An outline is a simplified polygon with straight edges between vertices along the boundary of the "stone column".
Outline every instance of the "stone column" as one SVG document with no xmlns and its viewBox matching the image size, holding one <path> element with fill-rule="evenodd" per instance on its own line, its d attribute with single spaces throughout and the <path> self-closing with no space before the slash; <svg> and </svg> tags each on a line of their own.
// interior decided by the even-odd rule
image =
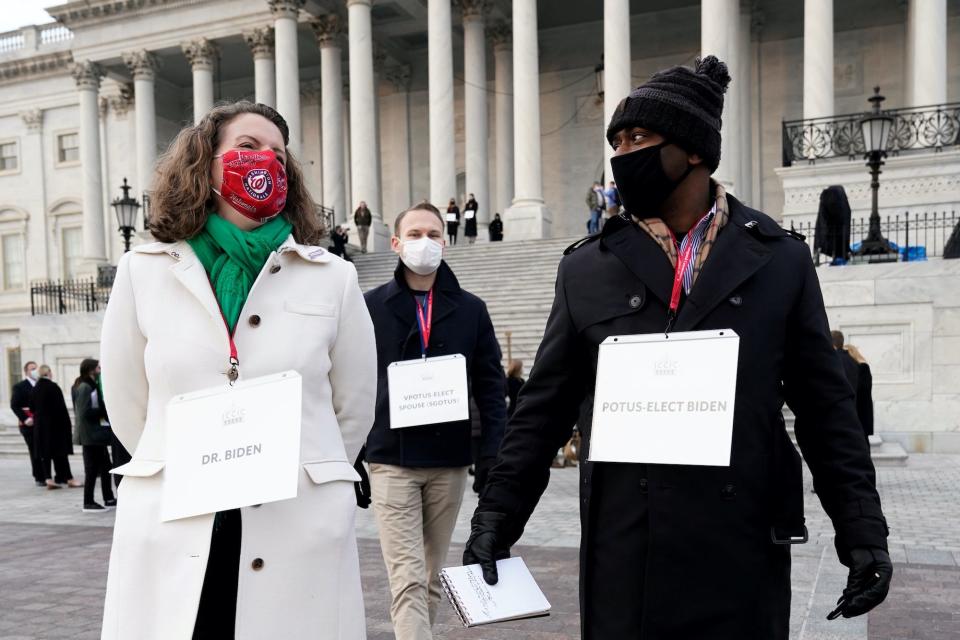
<svg viewBox="0 0 960 640">
<path fill-rule="evenodd" d="M 552 218 L 543 201 L 541 153 L 541 130 L 538 51 L 537 0 L 514 0 L 512 5 L 514 77 L 513 81 L 515 133 L 514 140 L 515 175 L 515 194 L 512 206 L 504 214 L 505 239 L 512 240 L 545 238 L 551 235 Z"/>
<path fill-rule="evenodd" d="M 218 53 L 216 45 L 204 37 L 190 42 L 183 43 L 181 47 L 192 68 L 193 92 L 193 103 L 194 123 L 198 122 L 213 108 L 214 100 L 213 72 L 215 59 Z"/>
<path fill-rule="evenodd" d="M 384 154 L 383 162 L 388 163 L 391 169 L 390 174 L 394 177 L 392 187 L 389 191 L 392 202 L 387 200 L 388 186 L 384 184 L 384 205 L 392 215 L 384 217 L 390 229 L 397 213 L 413 204 L 412 187 L 412 175 L 410 111 L 410 86 L 411 68 L 407 65 L 397 65 L 389 68 L 385 74 L 386 78 L 393 86 L 395 93 L 386 98 L 390 106 L 385 110 L 386 120 L 384 130 L 389 137 L 392 154 Z"/>
<path fill-rule="evenodd" d="M 255 101 L 272 107 L 276 106 L 276 89 L 274 51 L 274 35 L 272 27 L 266 26 L 243 32 L 244 39 L 251 50 L 254 59 Z"/>
<path fill-rule="evenodd" d="M 495 67 L 495 112 L 496 204 L 494 211 L 502 213 L 510 207 L 514 196 L 513 119 L 513 79 L 511 33 L 509 26 L 504 22 L 500 22 L 491 28 L 490 35 L 493 46 Z"/>
<path fill-rule="evenodd" d="M 907 54 L 912 66 L 909 71 L 908 96 L 908 106 L 923 106 L 943 104 L 947 102 L 947 0 L 910 0 L 908 20 L 908 43 L 912 50 Z"/>
<path fill-rule="evenodd" d="M 713 177 L 729 191 L 736 193 L 736 180 L 739 169 L 739 138 L 737 132 L 739 128 L 739 104 L 736 73 L 739 67 L 739 0 L 711 0 L 701 3 L 701 56 L 715 55 L 727 65 L 732 80 L 724 99 L 721 135 L 722 140 L 720 164 Z"/>
<path fill-rule="evenodd" d="M 123 53 L 124 62 L 131 72 L 134 80 L 135 110 L 135 122 L 136 132 L 138 191 L 150 190 L 157 152 L 156 130 L 155 83 L 156 72 L 159 66 L 159 61 L 153 53 L 145 50 Z"/>
<path fill-rule="evenodd" d="M 466 192 L 474 194 L 479 205 L 477 214 L 478 238 L 482 240 L 488 238 L 486 231 L 489 223 L 492 205 L 489 188 L 487 81 L 485 29 L 485 15 L 490 9 L 489 0 L 460 0 L 463 16 L 464 40 L 464 75 L 466 174 Z"/>
<path fill-rule="evenodd" d="M 738 188 L 741 201 L 751 206 L 757 206 L 753 198 L 753 144 L 752 131 L 753 111 L 751 102 L 752 70 L 753 51 L 751 45 L 752 19 L 752 8 L 750 0 L 745 0 L 741 5 L 739 37 L 739 68 L 737 72 L 738 81 L 735 87 L 738 95 L 740 124 L 739 131 L 739 151 L 740 155 Z"/>
<path fill-rule="evenodd" d="M 374 252 L 389 248 L 389 235 L 383 223 L 378 164 L 380 160 L 375 108 L 372 29 L 371 20 L 371 0 L 348 0 L 348 31 L 349 53 L 351 176 L 352 196 L 349 205 L 351 213 L 360 201 L 365 201 L 372 214 L 371 241 Z"/>
<path fill-rule="evenodd" d="M 834 16 L 833 0 L 804 0 L 803 65 L 803 119 L 834 116 Z"/>
<path fill-rule="evenodd" d="M 311 22 L 321 52 L 321 105 L 323 204 L 334 209 L 335 220 L 339 224 L 349 221 L 344 175 L 344 138 L 342 134 L 343 116 L 342 37 L 345 29 L 341 18 L 333 14 L 327 14 L 319 17 Z"/>
<path fill-rule="evenodd" d="M 629 0 L 604 0 L 603 28 L 604 32 L 604 100 L 602 129 L 604 136 L 607 127 L 619 102 L 631 92 L 630 9 Z M 604 144 L 605 153 L 604 157 L 605 161 L 604 171 L 607 183 L 612 179 L 612 172 L 609 162 L 613 152 L 609 144 Z"/>
<path fill-rule="evenodd" d="M 23 172 L 37 176 L 43 176 L 45 164 L 45 147 L 43 139 L 43 109 L 33 108 L 19 113 L 27 131 L 21 151 Z M 50 278 L 50 266 L 49 253 L 52 249 L 50 242 L 36 242 L 31 253 L 31 259 L 27 260 L 25 265 L 27 281 Z M 25 238 L 46 238 L 48 232 L 46 228 L 46 215 L 33 215 L 26 221 Z M 36 188 L 31 191 L 31 198 L 41 212 L 47 211 L 47 181 L 37 180 Z"/>
<path fill-rule="evenodd" d="M 430 196 L 432 202 L 439 207 L 445 206 L 449 199 L 456 196 L 456 172 L 454 134 L 454 116 L 453 55 L 452 45 L 451 0 L 428 0 L 428 68 Z"/>
<path fill-rule="evenodd" d="M 276 69 L 276 108 L 287 122 L 290 134 L 288 146 L 295 154 L 299 154 L 301 138 L 300 87 L 298 49 L 298 17 L 300 8 L 304 5 L 304 0 L 268 0 L 269 5 L 275 19 Z"/>
<path fill-rule="evenodd" d="M 83 258 L 91 263 L 91 271 L 95 270 L 95 265 L 106 262 L 106 252 L 101 162 L 99 112 L 98 92 L 103 71 L 97 64 L 89 61 L 75 63 L 72 72 L 79 92 L 80 124 L 79 138 L 82 180 L 83 224 Z"/>
</svg>

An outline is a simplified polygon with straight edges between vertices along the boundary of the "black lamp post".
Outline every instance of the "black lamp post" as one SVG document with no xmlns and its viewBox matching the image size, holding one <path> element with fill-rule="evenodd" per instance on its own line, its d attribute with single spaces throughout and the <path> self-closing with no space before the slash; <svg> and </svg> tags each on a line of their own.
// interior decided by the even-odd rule
<svg viewBox="0 0 960 640">
<path fill-rule="evenodd" d="M 136 199 L 129 196 L 129 192 L 131 188 L 127 183 L 127 179 L 124 177 L 122 186 L 123 198 L 114 199 L 111 204 L 113 206 L 118 221 L 119 229 L 124 238 L 125 252 L 129 251 L 131 238 L 135 230 L 135 224 L 137 215 L 141 205 Z"/>
<path fill-rule="evenodd" d="M 604 98 L 604 66 L 603 55 L 601 55 L 601 60 L 595 67 L 595 75 L 596 89 L 598 98 L 601 102 Z"/>
<path fill-rule="evenodd" d="M 860 124 L 865 146 L 867 164 L 871 173 L 872 207 L 869 222 L 869 231 L 855 255 L 867 257 L 870 262 L 896 261 L 896 251 L 890 247 L 889 243 L 881 234 L 878 198 L 880 167 L 884 164 L 883 159 L 886 155 L 887 142 L 894 120 L 892 116 L 881 112 L 881 104 L 886 98 L 880 94 L 880 89 L 877 85 L 874 89 L 874 95 L 868 99 L 873 104 L 873 110 L 862 119 Z"/>
</svg>

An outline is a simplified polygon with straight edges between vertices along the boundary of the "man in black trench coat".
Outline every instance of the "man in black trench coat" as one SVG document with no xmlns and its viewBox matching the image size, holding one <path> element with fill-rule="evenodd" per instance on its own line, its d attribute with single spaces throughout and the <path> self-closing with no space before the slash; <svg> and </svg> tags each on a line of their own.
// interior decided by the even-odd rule
<svg viewBox="0 0 960 640">
<path fill-rule="evenodd" d="M 709 178 L 719 165 L 722 98 L 730 79 L 724 64 L 711 55 L 691 69 L 677 66 L 657 74 L 618 105 L 606 134 L 615 151 L 611 167 L 627 213 L 611 219 L 600 233 L 569 247 L 559 267 L 555 298 L 535 365 L 522 392 L 475 513 L 463 562 L 482 564 L 487 582 L 497 581 L 494 559 L 507 557 L 548 482 L 550 462 L 577 422 L 583 435 L 583 450 L 589 452 L 598 346 L 607 336 L 662 333 L 670 322 L 674 331 L 732 328 L 740 337 L 731 458 L 729 467 L 598 463 L 581 464 L 581 620 L 584 640 L 787 640 L 790 604 L 790 543 L 805 541 L 801 462 L 786 433 L 781 412 L 784 401 L 796 414 L 796 434 L 819 497 L 834 526 L 839 559 L 850 568 L 850 578 L 834 616 L 860 616 L 884 600 L 893 570 L 885 547 L 888 532 L 875 485 L 875 471 L 857 419 L 854 396 L 833 350 L 817 276 L 806 244 L 764 214 L 746 207 Z M 675 286 L 675 264 L 690 248 L 693 258 Z M 677 313 L 669 314 L 674 288 L 680 293 Z"/>
</svg>

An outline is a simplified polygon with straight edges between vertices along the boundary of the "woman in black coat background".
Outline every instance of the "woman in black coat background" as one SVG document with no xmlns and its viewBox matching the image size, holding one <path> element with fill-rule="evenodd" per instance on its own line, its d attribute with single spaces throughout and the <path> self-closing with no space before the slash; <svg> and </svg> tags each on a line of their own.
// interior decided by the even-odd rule
<svg viewBox="0 0 960 640">
<path fill-rule="evenodd" d="M 478 235 L 477 228 L 477 222 L 478 204 L 473 194 L 469 194 L 469 198 L 464 207 L 465 225 L 465 230 L 464 234 L 469 244 L 474 244 Z"/>
<path fill-rule="evenodd" d="M 52 372 L 49 366 L 43 364 L 39 369 L 40 377 L 31 397 L 30 408 L 34 418 L 34 433 L 36 454 L 40 461 L 48 489 L 58 488 L 63 483 L 72 488 L 79 488 L 83 484 L 74 480 L 70 467 L 68 456 L 73 454 L 72 435 L 72 425 L 62 390 L 52 379 Z M 55 476 L 51 472 L 51 464 L 55 470 Z"/>
<path fill-rule="evenodd" d="M 85 478 L 83 512 L 103 512 L 107 507 L 116 507 L 116 502 L 112 489 L 110 470 L 112 465 L 108 448 L 113 439 L 113 433 L 107 420 L 107 416 L 97 386 L 97 378 L 100 372 L 99 361 L 87 358 L 80 364 L 80 373 L 71 390 L 76 422 L 76 429 L 74 443 L 82 446 Z M 94 492 L 98 476 L 101 481 L 101 489 L 104 505 L 97 503 L 94 499 Z"/>
<path fill-rule="evenodd" d="M 451 198 L 446 211 L 446 225 L 449 243 L 456 246 L 460 217 L 460 209 L 456 204 L 455 199 Z"/>
</svg>

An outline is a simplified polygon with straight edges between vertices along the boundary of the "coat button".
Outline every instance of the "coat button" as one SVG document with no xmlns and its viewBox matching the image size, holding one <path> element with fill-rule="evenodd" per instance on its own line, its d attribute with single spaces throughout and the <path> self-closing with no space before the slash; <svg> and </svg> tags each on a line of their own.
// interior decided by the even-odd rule
<svg viewBox="0 0 960 640">
<path fill-rule="evenodd" d="M 728 301 L 732 306 L 738 307 L 742 305 L 743 301 L 743 297 L 739 295 L 735 295 L 730 297 Z"/>
<path fill-rule="evenodd" d="M 253 570 L 257 571 L 261 570 L 264 566 L 264 562 L 261 558 L 257 558 L 253 560 L 251 565 Z"/>
<path fill-rule="evenodd" d="M 640 494 L 647 494 L 648 492 L 648 482 L 646 478 L 644 478 L 639 481 Z"/>
<path fill-rule="evenodd" d="M 249 322 L 250 326 L 255 327 L 259 326 L 261 323 L 261 317 L 258 315 L 254 314 L 249 317 Z"/>
<path fill-rule="evenodd" d="M 633 294 L 629 299 L 628 304 L 632 309 L 636 309 L 640 307 L 643 301 L 643 297 L 637 294 Z"/>
<path fill-rule="evenodd" d="M 281 266 L 279 264 L 275 264 L 270 268 L 270 272 L 271 274 L 275 274 L 279 272 L 281 270 Z"/>
<path fill-rule="evenodd" d="M 736 490 L 735 485 L 731 483 L 726 483 L 723 487 L 720 492 L 723 499 L 728 500 L 732 499 L 736 494 Z"/>
</svg>

